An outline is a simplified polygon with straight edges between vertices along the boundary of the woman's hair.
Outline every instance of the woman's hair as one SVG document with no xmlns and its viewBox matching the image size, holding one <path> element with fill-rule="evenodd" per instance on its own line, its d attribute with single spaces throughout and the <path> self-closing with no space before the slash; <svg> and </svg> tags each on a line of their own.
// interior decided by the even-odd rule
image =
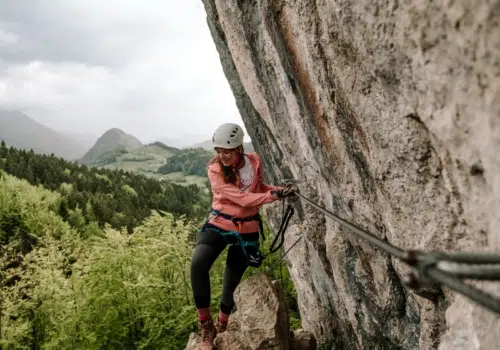
<svg viewBox="0 0 500 350">
<path fill-rule="evenodd" d="M 238 180 L 238 175 L 237 173 L 239 168 L 243 167 L 245 161 L 244 158 L 244 146 L 240 146 L 236 149 L 239 149 L 239 154 L 240 156 L 238 162 L 235 166 L 224 166 L 220 159 L 219 155 L 217 154 L 209 161 L 209 165 L 214 163 L 218 163 L 223 173 L 223 178 L 224 176 L 225 183 L 236 184 Z"/>
</svg>

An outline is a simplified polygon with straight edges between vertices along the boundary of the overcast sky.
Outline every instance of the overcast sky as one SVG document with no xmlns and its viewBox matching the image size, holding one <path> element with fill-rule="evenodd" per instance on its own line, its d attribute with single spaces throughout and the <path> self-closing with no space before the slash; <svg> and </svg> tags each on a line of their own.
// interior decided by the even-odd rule
<svg viewBox="0 0 500 350">
<path fill-rule="evenodd" d="M 208 28 L 203 3 L 199 0 L 0 0 L 0 107 L 21 110 L 41 123 L 57 129 L 91 133 L 99 135 L 111 127 L 117 127 L 145 141 L 167 137 L 175 138 L 185 134 L 204 134 L 211 136 L 218 123 L 229 122 L 242 123 L 231 91 L 222 70 L 218 54 Z"/>
</svg>

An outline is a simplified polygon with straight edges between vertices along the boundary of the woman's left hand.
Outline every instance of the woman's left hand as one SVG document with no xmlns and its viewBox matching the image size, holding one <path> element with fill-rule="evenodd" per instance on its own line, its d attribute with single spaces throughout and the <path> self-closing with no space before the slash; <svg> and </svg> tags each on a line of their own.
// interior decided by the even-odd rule
<svg viewBox="0 0 500 350">
<path fill-rule="evenodd" d="M 287 185 L 286 187 L 282 188 L 279 190 L 275 191 L 275 194 L 279 199 L 295 195 L 295 192 L 298 192 L 298 189 L 296 185 L 290 184 L 292 185 Z"/>
</svg>

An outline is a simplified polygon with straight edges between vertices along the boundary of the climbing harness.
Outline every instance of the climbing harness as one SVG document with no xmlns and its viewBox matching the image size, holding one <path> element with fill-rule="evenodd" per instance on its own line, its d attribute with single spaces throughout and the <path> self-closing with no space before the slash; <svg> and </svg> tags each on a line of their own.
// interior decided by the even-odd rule
<svg viewBox="0 0 500 350">
<path fill-rule="evenodd" d="M 261 217 L 259 213 L 255 215 L 242 218 L 239 218 L 223 213 L 220 211 L 212 208 L 209 215 L 213 215 L 215 217 L 219 216 L 227 220 L 231 220 L 235 226 L 240 230 L 242 222 L 258 221 L 260 234 L 263 240 L 265 240 L 265 236 L 264 234 L 262 218 Z"/>
<path fill-rule="evenodd" d="M 267 254 L 263 254 L 260 250 L 260 246 L 258 241 L 247 241 L 243 239 L 238 231 L 227 231 L 227 232 L 218 230 L 228 244 L 233 245 L 240 245 L 248 260 L 248 265 L 254 267 L 260 267 L 267 256 L 276 252 L 284 245 L 284 234 L 288 226 L 290 220 L 294 213 L 294 208 L 290 203 L 285 211 L 285 201 L 283 201 L 283 217 L 278 232 L 273 241 Z M 232 221 L 237 228 L 239 229 L 242 222 L 251 221 L 258 221 L 260 234 L 264 242 L 265 238 L 263 227 L 263 223 L 260 214 L 243 218 L 236 218 L 227 214 L 225 214 L 212 208 L 210 215 L 219 216 Z M 257 249 L 248 249 L 249 246 L 254 247 Z M 283 255 L 280 260 L 284 257 Z"/>
<path fill-rule="evenodd" d="M 209 214 L 215 217 L 219 216 L 227 220 L 231 220 L 238 230 L 239 231 L 228 231 L 226 232 L 217 230 L 229 245 L 240 245 L 247 259 L 248 266 L 259 267 L 265 258 L 261 253 L 259 247 L 259 241 L 247 241 L 242 238 L 239 232 L 243 222 L 258 221 L 259 225 L 259 231 L 263 241 L 265 240 L 262 218 L 259 214 L 242 218 L 238 218 L 224 213 L 218 210 L 212 208 Z M 249 252 L 248 246 L 256 247 Z M 234 237 L 234 241 L 230 239 Z"/>
<path fill-rule="evenodd" d="M 500 280 L 500 253 L 474 253 L 470 252 L 448 253 L 433 251 L 404 250 L 391 244 L 360 228 L 317 204 L 297 191 L 295 195 L 342 226 L 348 228 L 362 238 L 383 251 L 409 265 L 413 270 L 410 274 L 404 277 L 403 281 L 409 288 L 418 288 L 425 285 L 440 284 L 454 291 L 464 295 L 470 299 L 500 315 L 500 299 L 461 281 L 461 279 L 490 280 L 488 281 Z M 295 183 L 296 180 L 284 180 L 285 184 Z"/>
<path fill-rule="evenodd" d="M 219 229 L 218 233 L 219 232 L 228 244 L 233 245 L 240 245 L 244 253 L 247 258 L 248 265 L 254 267 L 259 267 L 264 259 L 264 258 L 260 252 L 259 247 L 259 241 L 247 241 L 242 238 L 240 233 L 236 231 L 220 231 Z M 250 252 L 248 247 L 255 247 Z"/>
</svg>

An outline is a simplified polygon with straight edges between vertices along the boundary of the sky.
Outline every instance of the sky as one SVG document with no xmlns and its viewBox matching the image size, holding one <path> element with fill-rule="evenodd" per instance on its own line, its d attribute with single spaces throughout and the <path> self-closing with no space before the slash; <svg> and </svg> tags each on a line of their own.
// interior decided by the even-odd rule
<svg viewBox="0 0 500 350">
<path fill-rule="evenodd" d="M 210 138 L 219 123 L 232 122 L 243 125 L 234 98 L 223 72 L 217 51 L 206 21 L 206 15 L 202 0 L 1 0 L 0 23 L 0 108 L 21 110 L 40 123 L 59 130 L 100 135 L 114 126 L 134 135 L 144 142 L 167 138 L 177 138 L 192 135 Z"/>
</svg>

